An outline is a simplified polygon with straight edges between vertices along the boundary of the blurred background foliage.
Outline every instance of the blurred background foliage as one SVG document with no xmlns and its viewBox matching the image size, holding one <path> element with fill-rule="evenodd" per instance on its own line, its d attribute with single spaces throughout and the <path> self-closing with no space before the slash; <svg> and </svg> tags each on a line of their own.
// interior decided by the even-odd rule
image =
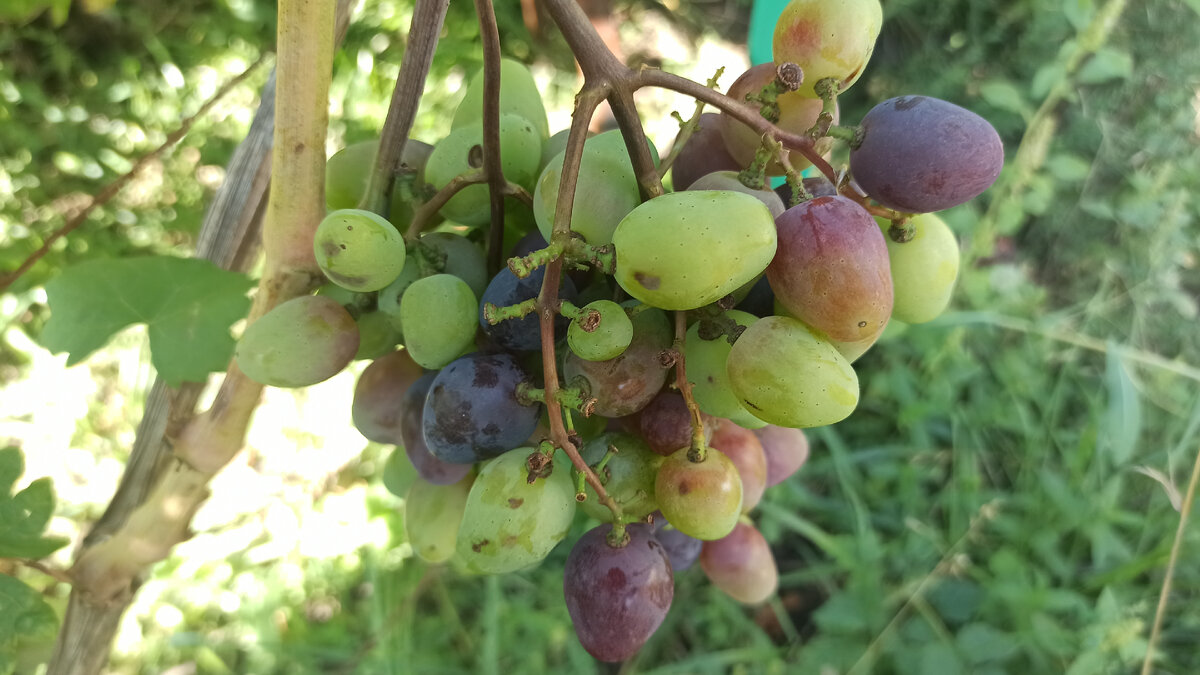
<svg viewBox="0 0 1200 675">
<path fill-rule="evenodd" d="M 1102 40 L 1094 30 L 1101 3 L 1084 0 L 977 3 L 966 0 L 887 0 L 882 34 L 867 73 L 841 100 L 843 120 L 854 121 L 883 98 L 909 93 L 937 96 L 971 108 L 993 122 L 1006 143 L 1009 163 L 992 191 L 946 214 L 967 255 L 951 313 L 929 325 L 897 327 L 856 365 L 864 387 L 860 410 L 845 423 L 813 432 L 814 457 L 797 477 L 769 491 L 756 521 L 773 545 L 781 572 L 780 594 L 764 607 L 746 610 L 708 586 L 697 568 L 678 576 L 675 607 L 637 659 L 619 668 L 598 667 L 575 642 L 561 597 L 562 546 L 537 570 L 482 580 L 418 562 L 405 541 L 401 501 L 383 486 L 401 489 L 411 476 L 347 425 L 351 373 L 303 393 L 270 392 L 242 456 L 214 484 L 214 500 L 199 514 L 196 537 L 156 570 L 123 623 L 112 665 L 118 673 L 795 673 L 1126 673 L 1142 658 L 1200 429 L 1197 253 L 1200 248 L 1200 6 L 1193 0 L 1131 2 Z M 274 44 L 273 3 L 264 0 L 79 2 L 24 0 L 0 8 L 0 269 L 13 269 L 54 228 Z M 60 495 L 55 532 L 76 538 L 99 513 L 116 484 L 150 375 L 136 331 L 73 371 L 34 343 L 45 312 L 40 286 L 65 266 L 90 258 L 191 250 L 203 211 L 253 113 L 266 68 L 207 115 L 182 142 L 61 244 L 1 299 L 0 438 L 25 448 L 29 480 L 50 474 Z M 750 0 L 617 0 L 614 5 L 626 58 L 688 72 L 713 54 L 740 54 L 722 84 L 743 68 Z M 331 104 L 330 151 L 379 131 L 412 11 L 408 0 L 361 3 L 337 61 Z M 482 62 L 471 3 L 454 1 L 413 136 L 432 142 L 445 132 L 462 83 Z M 497 4 L 506 53 L 532 63 L 561 129 L 576 81 L 569 53 L 545 20 L 531 28 L 518 2 Z M 1156 673 L 1200 673 L 1200 526 L 1186 533 Z M 4 568 L 38 588 L 61 611 L 67 588 L 32 570 Z M 34 672 L 49 643 L 26 644 L 22 672 Z M 1080 47 L 1088 57 L 1068 68 Z"/>
</svg>

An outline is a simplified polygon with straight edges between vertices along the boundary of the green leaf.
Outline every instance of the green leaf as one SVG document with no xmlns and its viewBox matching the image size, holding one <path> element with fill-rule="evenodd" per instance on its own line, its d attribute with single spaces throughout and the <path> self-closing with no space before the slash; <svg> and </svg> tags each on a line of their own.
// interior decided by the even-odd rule
<svg viewBox="0 0 1200 675">
<path fill-rule="evenodd" d="M 1032 117 L 1034 111 L 1023 95 L 1020 89 L 1011 82 L 1005 79 L 993 79 L 982 84 L 980 88 L 980 94 L 983 99 L 996 108 L 1016 113 L 1026 120 Z"/>
<path fill-rule="evenodd" d="M 1105 47 L 1094 53 L 1080 69 L 1077 76 L 1078 81 L 1083 84 L 1098 84 L 1118 80 L 1128 79 L 1132 75 L 1133 69 L 1133 60 L 1129 53 L 1112 48 Z"/>
<path fill-rule="evenodd" d="M 53 610 L 34 589 L 11 577 L 0 574 L 0 673 L 11 673 L 15 667 L 18 649 L 22 641 L 42 640 L 52 638 L 57 629 L 58 620 Z"/>
<path fill-rule="evenodd" d="M 979 664 L 991 661 L 1003 661 L 1015 654 L 1017 650 L 1017 645 L 1014 636 L 983 623 L 971 623 L 964 626 L 958 633 L 956 637 L 960 652 L 965 656 L 971 664 Z"/>
<path fill-rule="evenodd" d="M 1104 446 L 1114 466 L 1120 466 L 1128 462 L 1132 456 L 1141 431 L 1142 419 L 1139 396 L 1136 385 L 1120 355 L 1120 347 L 1114 343 L 1109 343 L 1107 352 L 1105 380 L 1108 393 L 1108 406 L 1104 421 L 1107 428 L 1107 441 Z"/>
<path fill-rule="evenodd" d="M 68 366 L 80 362 L 109 341 L 113 335 L 132 324 L 148 324 L 152 364 L 172 387 L 183 381 L 203 381 L 209 373 L 225 369 L 236 345 L 228 330 L 231 324 L 245 316 L 251 302 L 245 295 L 253 283 L 243 275 L 225 271 L 205 260 L 160 256 L 94 260 L 71 267 L 45 285 L 52 314 L 41 336 L 42 344 L 53 352 L 69 352 Z"/>
<path fill-rule="evenodd" d="M 12 495 L 13 484 L 23 471 L 23 459 L 19 449 L 11 447 L 0 450 L 0 558 L 43 558 L 68 543 L 64 538 L 42 536 L 54 509 L 54 497 L 49 478 L 35 480 L 21 492 Z"/>
</svg>

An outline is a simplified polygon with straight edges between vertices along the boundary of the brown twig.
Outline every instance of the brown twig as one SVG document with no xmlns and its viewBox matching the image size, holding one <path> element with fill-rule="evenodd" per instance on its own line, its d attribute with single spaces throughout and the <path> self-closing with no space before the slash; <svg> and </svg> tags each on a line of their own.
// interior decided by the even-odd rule
<svg viewBox="0 0 1200 675">
<path fill-rule="evenodd" d="M 500 42 L 494 9 L 491 0 L 474 0 L 479 22 L 484 59 L 483 112 L 482 124 L 483 138 L 483 169 L 489 186 L 490 218 L 486 255 L 489 277 L 498 272 L 503 263 L 504 203 L 507 182 L 504 177 L 502 169 L 499 121 L 500 111 L 499 104 L 501 81 L 501 65 Z"/>
<path fill-rule="evenodd" d="M 414 240 L 427 227 L 431 220 L 437 213 L 451 198 L 464 189 L 470 186 L 485 183 L 488 179 L 482 171 L 470 171 L 453 178 L 426 202 L 416 209 L 405 235 L 406 240 Z"/>
<path fill-rule="evenodd" d="M 379 147 L 360 207 L 386 217 L 390 208 L 390 200 L 396 172 L 400 169 L 401 158 L 417 112 L 444 20 L 449 0 L 416 0 L 400 71 L 381 134 Z"/>
<path fill-rule="evenodd" d="M 703 420 L 700 409 L 693 395 L 691 382 L 687 380 L 685 358 L 684 354 L 687 328 L 686 312 L 678 310 L 675 314 L 674 365 L 676 377 L 676 385 L 683 397 L 691 418 L 692 440 L 688 455 L 690 460 L 694 462 L 703 462 L 707 454 L 707 444 L 705 438 Z"/>
<path fill-rule="evenodd" d="M 94 210 L 110 201 L 149 164 L 185 137 L 197 121 L 205 115 L 223 98 L 252 75 L 267 59 L 269 54 L 264 52 L 259 58 L 240 74 L 228 81 L 193 114 L 187 118 L 156 148 L 138 159 L 131 169 L 110 183 L 90 200 L 88 204 L 67 220 L 65 224 L 49 235 L 40 247 L 14 270 L 0 278 L 0 294 L 5 291 L 40 260 L 58 240 L 80 227 Z"/>
</svg>

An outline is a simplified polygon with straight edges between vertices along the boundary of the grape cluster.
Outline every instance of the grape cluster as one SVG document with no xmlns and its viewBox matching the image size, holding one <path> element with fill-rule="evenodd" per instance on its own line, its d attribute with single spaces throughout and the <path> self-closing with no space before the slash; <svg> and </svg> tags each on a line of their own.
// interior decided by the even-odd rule
<svg viewBox="0 0 1200 675">
<path fill-rule="evenodd" d="M 780 147 L 728 112 L 698 115 L 670 170 L 675 190 L 643 202 L 638 177 L 620 131 L 598 134 L 585 140 L 566 244 L 553 226 L 565 164 L 566 133 L 551 135 L 533 77 L 520 63 L 501 64 L 499 154 L 508 189 L 504 217 L 510 265 L 489 276 L 481 242 L 492 219 L 489 188 L 483 180 L 482 74 L 471 81 L 448 136 L 433 146 L 408 142 L 388 218 L 356 209 L 377 145 L 352 145 L 329 159 L 328 215 L 316 232 L 313 252 L 332 285 L 280 306 L 247 328 L 236 361 L 248 377 L 274 386 L 304 386 L 333 375 L 356 357 L 373 359 L 360 376 L 352 404 L 354 425 L 371 441 L 401 446 L 420 477 L 405 495 L 407 531 L 416 554 L 432 563 L 451 562 L 464 572 L 496 574 L 535 567 L 568 535 L 578 508 L 599 524 L 574 542 L 563 575 L 565 602 L 582 645 L 599 660 L 620 661 L 635 653 L 661 623 L 673 600 L 674 576 L 697 562 L 714 585 L 743 604 L 762 603 L 775 592 L 779 575 L 769 546 L 748 516 L 769 488 L 799 470 L 810 452 L 802 429 L 835 423 L 851 415 L 860 398 L 859 380 L 852 363 L 877 341 L 889 321 L 928 322 L 947 307 L 959 268 L 956 238 L 934 211 L 961 204 L 984 191 L 998 175 L 1004 155 L 996 131 L 982 118 L 944 101 L 914 96 L 886 100 L 867 113 L 858 127 L 840 127 L 837 95 L 859 79 L 883 21 L 878 0 L 792 0 L 775 27 L 775 63 L 752 68 L 735 81 L 728 96 L 756 108 L 779 131 L 811 140 L 811 152 Z M 849 173 L 802 179 L 799 172 L 839 140 L 850 143 Z M 422 234 L 403 237 L 419 205 L 457 186 Z M 562 255 L 568 274 L 549 276 L 545 264 Z M 786 174 L 786 189 L 772 191 L 763 179 Z M 546 389 L 548 363 L 555 365 L 556 386 Z"/>
</svg>

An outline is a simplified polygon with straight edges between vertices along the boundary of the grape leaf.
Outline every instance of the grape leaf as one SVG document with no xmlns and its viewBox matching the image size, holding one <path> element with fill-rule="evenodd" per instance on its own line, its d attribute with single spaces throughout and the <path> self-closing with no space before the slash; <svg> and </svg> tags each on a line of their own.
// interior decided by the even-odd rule
<svg viewBox="0 0 1200 675">
<path fill-rule="evenodd" d="M 0 675 L 13 672 L 16 667 L 17 654 L 22 642 L 27 642 L 52 639 L 57 629 L 58 620 L 54 611 L 34 589 L 11 577 L 0 574 Z"/>
<path fill-rule="evenodd" d="M 23 457 L 16 447 L 0 448 L 0 558 L 42 558 L 67 544 L 67 540 L 55 537 L 44 537 L 43 532 L 54 510 L 54 497 L 49 477 L 34 481 L 22 491 L 12 495 L 13 485 L 23 471 Z"/>
<path fill-rule="evenodd" d="M 42 344 L 53 352 L 69 352 L 68 366 L 80 362 L 105 344 L 113 335 L 132 324 L 148 324 L 152 362 L 166 382 L 174 387 L 182 381 L 203 381 L 209 373 L 225 369 L 236 345 L 228 327 L 246 314 L 250 301 L 245 295 L 253 283 L 243 275 L 226 271 L 204 260 L 163 256 L 93 260 L 68 268 L 45 286 L 52 315 L 41 336 Z"/>
</svg>

